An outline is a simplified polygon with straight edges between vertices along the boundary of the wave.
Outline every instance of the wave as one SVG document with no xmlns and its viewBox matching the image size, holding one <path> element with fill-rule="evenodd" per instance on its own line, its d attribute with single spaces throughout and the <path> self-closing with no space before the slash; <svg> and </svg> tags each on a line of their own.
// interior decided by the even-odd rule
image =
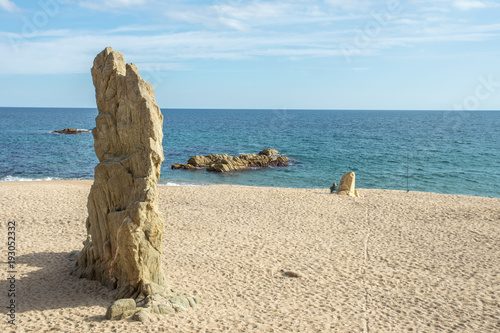
<svg viewBox="0 0 500 333">
<path fill-rule="evenodd" d="M 35 178 L 27 177 L 21 177 L 8 175 L 0 178 L 0 182 L 6 182 L 25 181 L 51 181 L 62 180 L 62 178 L 54 177 Z"/>
<path fill-rule="evenodd" d="M 81 178 L 76 178 L 68 179 L 70 178 L 50 177 L 43 177 L 39 178 L 18 176 L 7 175 L 7 176 L 0 177 L 0 182 L 8 182 L 31 181 L 48 181 L 71 180 L 88 180 Z M 160 186 L 198 186 L 211 185 L 208 183 L 195 183 L 183 181 L 176 182 L 170 181 L 164 181 L 160 180 L 158 184 Z"/>
<path fill-rule="evenodd" d="M 159 186 L 186 186 L 190 187 L 197 186 L 209 185 L 210 184 L 206 183 L 200 184 L 202 183 L 197 184 L 188 182 L 174 182 L 170 181 L 162 182 L 161 179 L 158 183 Z"/>
</svg>

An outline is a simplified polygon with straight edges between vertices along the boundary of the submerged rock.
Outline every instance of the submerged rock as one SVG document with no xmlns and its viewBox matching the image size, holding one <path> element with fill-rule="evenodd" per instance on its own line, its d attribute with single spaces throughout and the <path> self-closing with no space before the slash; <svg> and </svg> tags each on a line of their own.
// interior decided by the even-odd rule
<svg viewBox="0 0 500 333">
<path fill-rule="evenodd" d="M 78 129 L 72 128 L 68 128 L 61 130 L 57 130 L 53 131 L 53 133 L 64 134 L 79 134 L 83 133 L 90 132 L 89 130 Z"/>
<path fill-rule="evenodd" d="M 171 166 L 172 169 L 186 169 L 184 170 L 192 169 L 196 169 L 196 167 L 192 165 L 188 164 L 184 164 L 176 163 Z"/>
<path fill-rule="evenodd" d="M 215 154 L 204 156 L 199 155 L 191 157 L 186 165 L 178 163 L 171 166 L 172 169 L 185 169 L 206 168 L 207 171 L 218 172 L 225 172 L 246 170 L 252 168 L 264 168 L 276 166 L 279 167 L 283 167 L 288 166 L 289 159 L 274 149 L 266 149 L 256 154 L 243 154 L 239 156 L 232 156 L 225 154 Z"/>
</svg>

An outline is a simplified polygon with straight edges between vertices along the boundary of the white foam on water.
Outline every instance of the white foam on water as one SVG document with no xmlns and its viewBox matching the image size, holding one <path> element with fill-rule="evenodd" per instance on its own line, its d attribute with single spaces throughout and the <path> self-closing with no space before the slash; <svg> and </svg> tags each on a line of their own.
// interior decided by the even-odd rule
<svg viewBox="0 0 500 333">
<path fill-rule="evenodd" d="M 28 177 L 20 177 L 8 175 L 1 178 L 0 177 L 0 182 L 5 182 L 24 181 L 49 181 L 62 180 L 61 178 L 55 177 L 34 178 Z"/>
<path fill-rule="evenodd" d="M 48 177 L 38 178 L 7 175 L 0 178 L 0 182 L 12 182 L 27 181 L 25 182 L 32 181 L 48 181 L 69 180 L 76 180 L 74 179 L 66 179 L 55 177 Z M 191 187 L 209 185 L 211 185 L 207 183 L 201 183 L 179 182 L 171 182 L 173 181 L 161 182 L 160 180 L 159 186 L 182 186 Z M 80 179 L 75 179 L 78 180 Z"/>
<path fill-rule="evenodd" d="M 192 187 L 197 186 L 210 185 L 208 184 L 199 184 L 184 182 L 174 182 L 168 181 L 164 183 L 163 182 L 159 182 L 158 185 L 161 186 L 183 186 Z"/>
</svg>

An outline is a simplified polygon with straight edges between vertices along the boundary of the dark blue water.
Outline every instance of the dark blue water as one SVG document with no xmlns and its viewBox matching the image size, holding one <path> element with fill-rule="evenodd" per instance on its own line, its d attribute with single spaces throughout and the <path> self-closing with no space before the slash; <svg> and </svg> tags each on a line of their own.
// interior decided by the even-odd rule
<svg viewBox="0 0 500 333">
<path fill-rule="evenodd" d="M 500 197 L 500 112 L 393 111 L 250 110 L 168 110 L 164 110 L 164 141 L 165 161 L 162 168 L 161 183 L 173 185 L 231 184 L 309 188 L 325 188 L 349 171 L 356 172 L 357 187 L 406 190 L 408 184 L 409 190 L 456 194 Z M 94 128 L 97 109 L 0 108 L 0 180 L 93 179 L 93 167 L 98 163 L 93 151 L 93 139 L 91 134 L 69 135 L 52 134 L 52 130 L 70 127 L 85 129 Z M 236 154 L 257 152 L 265 148 L 275 148 L 292 159 L 290 167 L 221 174 L 214 174 L 201 170 L 195 171 L 171 170 L 170 165 L 177 162 L 185 163 L 192 155 L 218 153 Z"/>
</svg>

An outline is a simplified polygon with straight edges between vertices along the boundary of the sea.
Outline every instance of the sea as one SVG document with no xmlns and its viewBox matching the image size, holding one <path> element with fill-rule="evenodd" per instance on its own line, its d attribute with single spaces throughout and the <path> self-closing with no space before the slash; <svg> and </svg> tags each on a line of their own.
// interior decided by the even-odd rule
<svg viewBox="0 0 500 333">
<path fill-rule="evenodd" d="M 162 165 L 160 185 L 179 186 L 200 186 L 214 184 L 232 184 L 254 186 L 326 189 L 339 180 L 344 173 L 352 171 L 356 173 L 356 188 L 404 190 L 491 197 L 500 198 L 500 111 L 394 111 L 372 110 L 299 110 L 277 109 L 267 110 L 161 109 L 164 116 L 163 143 L 165 159 Z M 98 162 L 93 149 L 93 138 L 91 132 L 75 135 L 54 134 L 53 131 L 66 128 L 91 129 L 95 126 L 96 108 L 7 108 L 0 108 L 0 181 L 25 181 L 78 179 L 93 180 L 94 168 Z M 186 163 L 190 156 L 226 153 L 232 155 L 256 153 L 266 148 L 276 149 L 291 159 L 290 166 L 219 174 L 200 170 L 171 170 L 173 163 Z"/>
</svg>

